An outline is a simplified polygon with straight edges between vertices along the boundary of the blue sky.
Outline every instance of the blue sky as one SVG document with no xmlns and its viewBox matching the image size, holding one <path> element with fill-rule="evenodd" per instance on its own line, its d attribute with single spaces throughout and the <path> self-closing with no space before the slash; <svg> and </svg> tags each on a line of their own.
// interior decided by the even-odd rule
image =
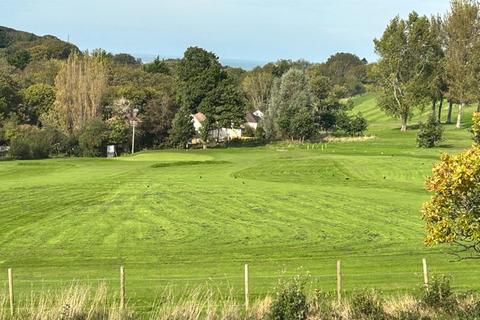
<svg viewBox="0 0 480 320">
<path fill-rule="evenodd" d="M 272 61 L 280 58 L 297 59 L 303 58 L 312 61 L 322 61 L 335 52 L 351 52 L 371 60 L 375 59 L 372 40 L 381 35 L 389 20 L 396 15 L 405 16 L 413 10 L 423 14 L 445 13 L 449 6 L 449 0 L 257 0 L 27 0 L 0 0 L 0 24 L 39 34 L 53 34 L 64 40 L 68 38 L 83 50 L 101 47 L 109 51 L 177 57 L 182 55 L 186 47 L 196 45 L 215 52 L 222 58 L 262 61 Z"/>
</svg>

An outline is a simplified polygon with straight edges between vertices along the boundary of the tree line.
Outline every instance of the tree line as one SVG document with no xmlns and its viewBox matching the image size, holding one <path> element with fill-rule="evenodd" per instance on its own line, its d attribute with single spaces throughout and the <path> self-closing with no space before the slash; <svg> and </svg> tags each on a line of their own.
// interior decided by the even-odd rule
<svg viewBox="0 0 480 320">
<path fill-rule="evenodd" d="M 339 130 L 351 135 L 361 134 L 368 126 L 361 115 L 350 116 L 351 104 L 347 98 L 363 92 L 369 84 L 368 62 L 352 54 L 340 53 L 333 55 L 324 63 L 312 63 L 305 61 L 280 60 L 248 71 L 242 69 L 223 66 L 214 53 L 197 47 L 188 48 L 181 59 L 163 60 L 157 57 L 154 61 L 145 64 L 128 54 L 112 54 L 100 49 L 88 53 L 73 49 L 66 55 L 37 56 L 30 53 L 32 46 L 17 41 L 13 47 L 8 45 L 12 30 L 5 33 L 0 27 L 0 39 L 6 39 L 0 49 L 0 145 L 9 145 L 11 154 L 16 158 L 40 158 L 52 155 L 99 156 L 106 153 L 106 145 L 113 144 L 126 151 L 132 139 L 131 122 L 135 110 L 138 122 L 136 140 L 137 149 L 170 147 L 185 148 L 195 133 L 191 115 L 201 111 L 205 116 L 200 136 L 204 143 L 215 142 L 210 132 L 219 128 L 238 128 L 244 125 L 246 112 L 260 110 L 265 114 L 256 131 L 246 133 L 263 140 L 292 139 L 304 140 L 317 137 L 324 132 Z M 29 37 L 22 34 L 22 42 Z M 55 46 L 50 51 L 55 52 Z"/>
<path fill-rule="evenodd" d="M 431 116 L 436 122 L 440 121 L 444 100 L 448 101 L 447 123 L 452 123 L 453 109 L 454 104 L 458 104 L 456 127 L 461 129 L 462 123 L 462 116 L 466 106 L 474 103 L 478 103 L 477 111 L 480 111 L 480 7 L 478 2 L 474 0 L 452 0 L 449 11 L 443 16 L 421 16 L 413 11 L 405 20 L 397 16 L 388 25 L 381 38 L 374 41 L 376 54 L 381 58 L 373 67 L 379 93 L 378 105 L 387 113 L 400 119 L 402 132 L 407 130 L 408 122 L 415 111 L 419 110 L 423 111 L 427 105 L 431 103 Z"/>
</svg>

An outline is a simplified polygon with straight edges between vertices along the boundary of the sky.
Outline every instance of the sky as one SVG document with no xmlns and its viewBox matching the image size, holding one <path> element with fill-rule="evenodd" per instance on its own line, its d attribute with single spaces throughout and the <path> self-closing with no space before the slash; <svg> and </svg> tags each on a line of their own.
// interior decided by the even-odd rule
<svg viewBox="0 0 480 320">
<path fill-rule="evenodd" d="M 139 56 L 181 57 L 188 46 L 199 46 L 214 52 L 223 59 L 235 59 L 262 62 L 275 61 L 281 58 L 290 59 L 304 59 L 314 62 L 324 61 L 335 52 L 351 52 L 372 62 L 375 58 L 372 39 L 380 37 L 388 22 L 396 15 L 404 17 L 413 10 L 423 14 L 444 14 L 449 8 L 449 0 L 0 0 L 0 25 L 35 33 L 40 35 L 51 34 L 65 40 L 69 40 L 83 50 L 101 48 L 114 53 L 126 52 Z"/>
</svg>

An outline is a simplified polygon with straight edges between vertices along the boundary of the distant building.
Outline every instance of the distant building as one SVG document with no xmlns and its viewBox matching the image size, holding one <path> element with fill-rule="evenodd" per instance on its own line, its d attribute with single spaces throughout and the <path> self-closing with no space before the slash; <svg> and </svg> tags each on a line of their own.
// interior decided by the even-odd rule
<svg viewBox="0 0 480 320">
<path fill-rule="evenodd" d="M 245 117 L 245 126 L 247 126 L 255 130 L 257 129 L 258 125 L 258 124 L 263 117 L 263 113 L 259 110 L 258 110 L 254 112 L 248 112 Z"/>
<path fill-rule="evenodd" d="M 263 113 L 259 110 L 254 112 L 250 112 L 245 115 L 245 124 L 238 128 L 222 128 L 211 130 L 209 134 L 213 138 L 217 139 L 219 141 L 226 141 L 234 139 L 238 139 L 242 138 L 242 128 L 249 127 L 255 130 L 257 129 L 259 121 L 263 118 Z M 202 127 L 202 123 L 206 120 L 205 114 L 200 112 L 191 115 L 195 131 L 199 136 Z M 193 139 L 193 143 L 198 143 L 200 139 Z"/>
</svg>

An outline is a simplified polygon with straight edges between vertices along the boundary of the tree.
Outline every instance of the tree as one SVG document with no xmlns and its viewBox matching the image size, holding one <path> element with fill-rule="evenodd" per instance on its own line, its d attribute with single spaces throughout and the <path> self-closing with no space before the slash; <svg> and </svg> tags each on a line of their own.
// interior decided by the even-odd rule
<svg viewBox="0 0 480 320">
<path fill-rule="evenodd" d="M 81 153 L 84 156 L 91 157 L 95 157 L 100 156 L 106 154 L 106 148 L 108 141 L 108 128 L 106 123 L 99 118 L 89 118 L 86 123 L 84 127 L 78 137 L 78 141 Z"/>
<path fill-rule="evenodd" d="M 18 106 L 21 102 L 21 98 L 19 94 L 19 85 L 13 80 L 11 76 L 4 73 L 0 71 L 0 119 L 8 116 L 12 113 L 16 112 Z"/>
<path fill-rule="evenodd" d="M 480 112 L 475 112 L 474 114 L 473 112 L 472 127 L 473 139 L 476 144 L 480 145 Z"/>
<path fill-rule="evenodd" d="M 106 69 L 103 61 L 99 58 L 92 57 L 88 55 L 82 55 L 72 54 L 65 63 L 56 78 L 55 84 L 56 90 L 56 98 L 52 112 L 57 125 L 64 133 L 71 134 L 77 131 L 81 131 L 89 120 L 97 118 L 100 114 L 100 109 L 103 96 L 106 90 L 107 81 L 106 76 Z"/>
<path fill-rule="evenodd" d="M 215 89 L 220 82 L 226 78 L 226 75 L 222 68 L 217 56 L 213 53 L 197 47 L 189 47 L 186 51 L 178 66 L 177 71 L 179 82 L 179 98 L 181 105 L 186 107 L 192 113 L 197 112 L 200 105 L 209 92 Z"/>
<path fill-rule="evenodd" d="M 33 124 L 39 124 L 40 115 L 48 113 L 53 106 L 55 101 L 55 87 L 45 84 L 34 84 L 23 90 L 21 92 L 23 102 L 20 114 L 21 118 L 24 123 Z"/>
<path fill-rule="evenodd" d="M 378 84 L 380 88 L 379 106 L 387 113 L 401 119 L 401 130 L 406 131 L 408 121 L 413 112 L 414 108 L 421 108 L 425 104 L 428 94 L 428 82 L 433 65 L 434 57 L 438 43 L 435 42 L 431 34 L 429 19 L 424 16 L 420 17 L 417 13 L 412 12 L 407 21 L 398 17 L 394 18 L 387 27 L 381 39 L 374 39 L 376 53 L 381 57 L 376 68 L 378 75 Z"/>
<path fill-rule="evenodd" d="M 149 63 L 143 65 L 143 69 L 145 72 L 157 74 L 170 74 L 170 70 L 168 66 L 164 60 L 160 60 L 159 56 L 157 56 L 154 60 L 153 62 Z"/>
<path fill-rule="evenodd" d="M 279 92 L 280 90 L 281 79 L 275 78 L 272 85 L 271 93 L 264 116 L 261 122 L 265 132 L 265 138 L 268 140 L 275 140 L 280 138 L 280 131 L 277 120 L 278 118 L 278 107 L 280 96 Z"/>
<path fill-rule="evenodd" d="M 447 80 L 445 74 L 445 38 L 443 30 L 443 22 L 440 16 L 434 16 L 430 19 L 431 31 L 431 35 L 434 46 L 433 47 L 432 64 L 429 73 L 428 90 L 430 98 L 432 102 L 432 113 L 438 121 L 440 121 L 444 98 L 448 90 Z M 438 113 L 436 103 L 439 102 Z"/>
<path fill-rule="evenodd" d="M 429 118 L 426 123 L 420 123 L 419 130 L 417 134 L 417 146 L 424 148 L 431 148 L 437 145 L 438 142 L 442 141 L 443 129 L 441 125 L 437 119 L 435 114 L 431 114 Z"/>
<path fill-rule="evenodd" d="M 182 107 L 176 114 L 173 120 L 171 129 L 169 132 L 169 139 L 172 146 L 179 148 L 185 148 L 195 134 L 195 130 L 193 124 L 192 118 L 189 111 L 186 107 Z"/>
<path fill-rule="evenodd" d="M 30 54 L 27 50 L 23 49 L 19 49 L 21 50 L 17 50 L 12 53 L 7 55 L 7 59 L 8 63 L 17 68 L 21 70 L 24 70 L 31 60 L 32 59 Z"/>
<path fill-rule="evenodd" d="M 324 66 L 324 74 L 331 80 L 333 84 L 343 86 L 347 89 L 346 94 L 343 98 L 347 96 L 352 96 L 364 92 L 364 88 L 363 83 L 366 79 L 367 74 L 366 71 L 366 63 L 357 56 L 350 53 L 337 53 L 329 57 Z"/>
<path fill-rule="evenodd" d="M 281 137 L 295 139 L 303 139 L 311 137 L 316 132 L 315 120 L 315 110 L 313 104 L 312 97 L 305 72 L 297 69 L 291 69 L 283 75 L 280 85 L 279 90 L 275 92 L 276 96 L 275 99 L 277 103 L 276 119 L 272 119 L 277 122 Z"/>
<path fill-rule="evenodd" d="M 239 90 L 231 81 L 223 80 L 216 88 L 209 92 L 199 107 L 199 109 L 206 117 L 213 128 L 231 128 L 238 127 L 245 122 L 245 103 Z"/>
<path fill-rule="evenodd" d="M 167 142 L 167 141 L 174 117 L 178 109 L 178 106 L 171 96 L 164 94 L 159 94 L 158 96 L 148 102 L 145 111 L 141 116 L 142 120 L 140 125 L 140 129 L 143 133 L 142 141 L 145 146 L 150 147 L 158 147 Z"/>
<path fill-rule="evenodd" d="M 136 58 L 129 54 L 124 53 L 121 53 L 113 55 L 113 60 L 115 63 L 127 65 L 139 65 L 141 64 L 141 60 L 137 60 Z"/>
<path fill-rule="evenodd" d="M 273 76 L 269 73 L 265 71 L 260 68 L 257 68 L 247 74 L 242 82 L 242 87 L 250 104 L 250 109 L 256 110 L 260 110 L 264 111 L 269 98 L 271 89 L 273 82 Z"/>
<path fill-rule="evenodd" d="M 452 0 L 450 11 L 446 18 L 445 24 L 446 44 L 447 44 L 445 61 L 445 69 L 448 75 L 447 82 L 449 87 L 448 92 L 449 98 L 459 103 L 458 115 L 456 125 L 457 129 L 461 127 L 461 119 L 465 105 L 471 102 L 476 98 L 475 93 L 477 86 L 475 75 L 474 60 L 474 49 L 479 40 L 480 25 L 479 22 L 479 14 L 480 10 L 477 2 L 473 0 Z"/>
<path fill-rule="evenodd" d="M 457 155 L 444 154 L 441 158 L 441 162 L 434 167 L 432 176 L 426 180 L 427 189 L 433 193 L 433 197 L 423 205 L 422 213 L 426 226 L 426 236 L 425 241 L 427 245 L 450 244 L 455 255 L 460 258 L 480 258 L 480 226 L 479 222 L 480 212 L 480 146 L 475 146 Z"/>
</svg>

